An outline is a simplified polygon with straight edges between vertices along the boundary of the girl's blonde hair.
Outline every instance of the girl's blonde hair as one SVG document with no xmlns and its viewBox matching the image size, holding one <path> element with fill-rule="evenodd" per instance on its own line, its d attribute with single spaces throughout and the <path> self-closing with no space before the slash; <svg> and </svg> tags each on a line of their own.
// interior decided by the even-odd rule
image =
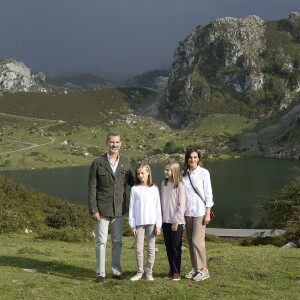
<svg viewBox="0 0 300 300">
<path fill-rule="evenodd" d="M 147 181 L 147 185 L 149 186 L 153 186 L 152 174 L 151 169 L 149 165 L 145 163 L 141 163 L 139 164 L 138 164 L 135 170 L 135 185 L 139 185 L 140 183 L 140 181 L 137 175 L 137 171 L 142 168 L 144 168 L 148 171 L 149 175 Z"/>
<path fill-rule="evenodd" d="M 170 161 L 164 166 L 168 167 L 167 166 L 172 170 L 172 176 L 174 184 L 174 188 L 176 188 L 178 187 L 180 182 L 182 182 L 182 176 L 180 167 L 179 163 L 173 160 L 171 161 Z M 164 185 L 167 185 L 168 181 L 168 178 L 165 178 L 164 181 Z"/>
</svg>

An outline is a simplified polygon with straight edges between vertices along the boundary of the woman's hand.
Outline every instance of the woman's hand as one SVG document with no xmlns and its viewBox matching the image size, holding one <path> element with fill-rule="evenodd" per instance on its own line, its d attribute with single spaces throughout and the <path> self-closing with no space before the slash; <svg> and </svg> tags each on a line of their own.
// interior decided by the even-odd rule
<svg viewBox="0 0 300 300">
<path fill-rule="evenodd" d="M 155 230 L 155 235 L 158 236 L 159 236 L 161 232 L 161 228 L 156 227 Z"/>
<path fill-rule="evenodd" d="M 211 222 L 210 213 L 210 208 L 206 208 L 206 211 L 203 222 L 205 226 L 206 225 L 209 224 L 210 220 Z"/>
</svg>

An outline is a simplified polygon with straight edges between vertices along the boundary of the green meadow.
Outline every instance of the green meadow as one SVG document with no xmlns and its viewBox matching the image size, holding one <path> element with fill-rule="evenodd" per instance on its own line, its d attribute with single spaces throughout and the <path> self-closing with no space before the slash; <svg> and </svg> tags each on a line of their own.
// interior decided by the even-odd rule
<svg viewBox="0 0 300 300">
<path fill-rule="evenodd" d="M 85 165 L 89 164 L 93 158 L 106 151 L 105 139 L 108 132 L 116 131 L 121 133 L 123 140 L 122 153 L 130 157 L 133 161 L 144 160 L 154 161 L 166 159 L 166 154 L 175 153 L 182 154 L 187 146 L 194 145 L 201 147 L 207 157 L 222 157 L 222 154 L 231 155 L 228 151 L 226 144 L 233 136 L 253 127 L 257 122 L 234 114 L 220 114 L 210 115 L 192 126 L 185 128 L 174 128 L 161 116 L 155 118 L 141 115 L 136 112 L 141 111 L 141 107 L 146 107 L 154 102 L 156 98 L 156 94 L 145 89 L 123 88 L 107 88 L 94 91 L 75 92 L 66 94 L 62 93 L 4 93 L 0 100 L 0 169 L 50 168 Z M 167 144 L 172 145 L 171 149 L 165 148 Z"/>
<path fill-rule="evenodd" d="M 36 239 L 34 232 L 27 235 L 13 234 L 0 234 L 0 258 L 1 272 L 0 277 L 1 299 L 121 299 L 203 299 L 298 299 L 300 290 L 299 280 L 300 258 L 298 249 L 284 249 L 273 246 L 259 246 L 243 247 L 231 242 L 227 242 L 217 239 L 213 239 L 207 242 L 207 250 L 208 266 L 211 277 L 203 282 L 197 282 L 183 278 L 177 282 L 163 278 L 168 271 L 167 259 L 162 237 L 158 237 L 156 245 L 157 249 L 154 270 L 154 282 L 148 282 L 144 278 L 137 282 L 132 282 L 128 279 L 136 273 L 136 267 L 133 237 L 124 237 L 123 243 L 122 258 L 124 273 L 128 280 L 120 281 L 111 278 L 110 263 L 110 255 L 111 247 L 109 241 L 107 249 L 107 276 L 105 282 L 101 284 L 95 284 L 95 242 L 75 243 Z M 190 270 L 187 246 L 184 242 L 182 262 L 182 275 Z"/>
</svg>

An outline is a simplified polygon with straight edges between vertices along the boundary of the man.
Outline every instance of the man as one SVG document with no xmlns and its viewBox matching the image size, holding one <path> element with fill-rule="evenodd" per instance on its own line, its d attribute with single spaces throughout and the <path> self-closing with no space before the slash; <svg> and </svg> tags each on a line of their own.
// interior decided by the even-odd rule
<svg viewBox="0 0 300 300">
<path fill-rule="evenodd" d="M 113 278 L 121 280 L 125 279 L 122 273 L 121 260 L 122 237 L 124 226 L 124 215 L 127 211 L 126 190 L 127 183 L 132 187 L 134 183 L 134 177 L 129 160 L 125 157 L 120 155 L 119 152 L 121 145 L 121 139 L 119 134 L 115 133 L 109 133 L 106 142 L 108 149 L 107 153 L 94 160 L 90 168 L 89 177 L 89 194 L 88 198 L 89 206 L 89 211 L 92 217 L 95 221 L 96 243 L 96 255 L 97 263 L 96 282 L 99 283 L 103 282 L 105 278 L 105 258 L 109 224 L 111 228 L 112 253 L 112 261 L 111 265 Z"/>
</svg>

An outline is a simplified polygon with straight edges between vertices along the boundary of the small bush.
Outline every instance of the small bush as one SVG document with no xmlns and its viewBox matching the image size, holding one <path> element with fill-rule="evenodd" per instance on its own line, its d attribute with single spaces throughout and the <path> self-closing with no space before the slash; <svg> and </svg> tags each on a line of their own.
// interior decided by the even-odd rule
<svg viewBox="0 0 300 300">
<path fill-rule="evenodd" d="M 283 246 L 288 242 L 286 238 L 284 236 L 268 237 L 259 236 L 257 237 L 251 237 L 243 239 L 239 244 L 239 245 L 244 246 L 250 246 L 269 245 L 273 245 L 278 247 L 282 247 Z"/>
<path fill-rule="evenodd" d="M 171 154 L 176 153 L 176 145 L 174 141 L 170 141 L 172 142 L 167 142 L 164 147 L 163 152 L 164 153 Z"/>
</svg>

